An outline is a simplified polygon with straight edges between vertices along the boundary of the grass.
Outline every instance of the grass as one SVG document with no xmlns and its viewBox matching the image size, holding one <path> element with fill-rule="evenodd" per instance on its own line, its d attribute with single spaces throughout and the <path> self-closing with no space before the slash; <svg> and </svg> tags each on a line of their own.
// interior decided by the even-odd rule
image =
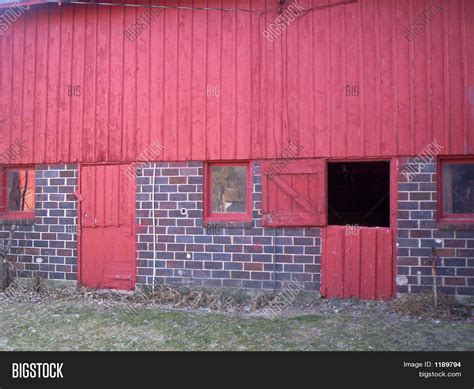
<svg viewBox="0 0 474 389">
<path fill-rule="evenodd" d="M 389 312 L 381 303 L 346 305 L 334 309 L 331 304 L 323 309 L 308 307 L 304 315 L 296 313 L 270 320 L 262 316 L 245 314 L 235 315 L 200 311 L 168 310 L 156 307 L 146 306 L 137 314 L 128 312 L 123 304 L 103 304 L 96 302 L 58 301 L 22 302 L 6 300 L 1 302 L 0 331 L 0 350 L 119 350 L 123 351 L 142 350 L 272 350 L 276 351 L 301 350 L 474 350 L 474 321 L 465 320 L 440 320 L 407 317 Z"/>
</svg>

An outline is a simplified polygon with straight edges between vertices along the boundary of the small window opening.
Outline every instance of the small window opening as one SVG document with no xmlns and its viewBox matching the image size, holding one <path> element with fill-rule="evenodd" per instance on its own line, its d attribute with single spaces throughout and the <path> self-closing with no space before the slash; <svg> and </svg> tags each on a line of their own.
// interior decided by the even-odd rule
<svg viewBox="0 0 474 389">
<path fill-rule="evenodd" d="M 30 168 L 7 168 L 4 174 L 2 196 L 2 200 L 0 208 L 0 214 L 9 217 L 34 217 L 35 205 L 35 170 Z"/>
<path fill-rule="evenodd" d="M 209 163 L 207 166 L 207 178 L 206 201 L 207 205 L 206 218 L 208 220 L 245 221 L 251 220 L 251 183 L 250 166 L 248 162 L 238 162 L 236 163 L 224 162 L 218 163 Z"/>
<path fill-rule="evenodd" d="M 390 227 L 390 162 L 378 162 L 348 162 L 328 163 L 328 219 L 329 225 L 348 225 Z"/>
<path fill-rule="evenodd" d="M 451 219 L 464 219 L 472 221 L 474 217 L 474 160 L 470 159 L 461 160 L 456 159 L 452 160 L 446 160 L 442 161 L 442 167 L 440 183 L 441 187 L 441 217 Z"/>
</svg>

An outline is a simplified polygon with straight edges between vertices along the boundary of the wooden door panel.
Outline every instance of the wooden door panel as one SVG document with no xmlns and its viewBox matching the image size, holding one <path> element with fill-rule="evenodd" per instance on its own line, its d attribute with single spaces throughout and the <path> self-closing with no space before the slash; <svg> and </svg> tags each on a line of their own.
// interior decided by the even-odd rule
<svg viewBox="0 0 474 389">
<path fill-rule="evenodd" d="M 391 228 L 379 227 L 361 227 L 353 230 L 349 233 L 345 226 L 327 226 L 323 231 L 322 276 L 322 296 L 330 298 L 359 298 L 365 300 L 388 299 L 393 296 L 393 238 Z"/>
<path fill-rule="evenodd" d="M 123 173 L 128 165 L 96 165 L 94 166 L 83 166 L 81 173 L 81 196 L 82 200 L 81 209 L 81 281 L 84 286 L 94 288 L 133 289 L 135 285 L 135 266 L 136 258 L 134 229 L 135 197 L 135 181 L 131 180 Z"/>
</svg>

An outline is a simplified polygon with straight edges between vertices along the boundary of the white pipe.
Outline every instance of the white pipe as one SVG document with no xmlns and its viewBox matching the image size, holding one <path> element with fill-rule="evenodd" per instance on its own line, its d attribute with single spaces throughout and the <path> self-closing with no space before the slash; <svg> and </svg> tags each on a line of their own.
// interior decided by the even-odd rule
<svg viewBox="0 0 474 389">
<path fill-rule="evenodd" d="M 156 228 L 155 207 L 155 195 L 156 173 L 156 162 L 154 162 L 153 175 L 153 185 L 152 206 L 152 210 L 153 232 L 153 274 L 152 291 L 155 292 L 155 287 L 156 267 L 156 259 L 157 261 L 156 254 Z"/>
</svg>

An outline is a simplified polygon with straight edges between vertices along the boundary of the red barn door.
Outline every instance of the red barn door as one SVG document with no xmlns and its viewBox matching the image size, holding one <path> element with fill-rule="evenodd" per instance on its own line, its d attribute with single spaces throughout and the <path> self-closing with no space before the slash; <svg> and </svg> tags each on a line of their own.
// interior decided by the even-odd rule
<svg viewBox="0 0 474 389">
<path fill-rule="evenodd" d="M 330 298 L 359 298 L 365 300 L 388 299 L 392 297 L 393 291 L 393 244 L 392 229 L 388 227 L 353 227 L 349 229 L 345 226 L 329 226 L 323 229 L 322 281 L 322 296 Z"/>
<path fill-rule="evenodd" d="M 81 248 L 81 283 L 85 286 L 93 288 L 105 288 L 133 290 L 135 285 L 135 259 L 136 255 L 135 246 L 134 220 L 135 208 L 135 182 L 124 174 L 124 171 L 129 165 L 88 165 L 82 167 L 81 174 Z"/>
</svg>

